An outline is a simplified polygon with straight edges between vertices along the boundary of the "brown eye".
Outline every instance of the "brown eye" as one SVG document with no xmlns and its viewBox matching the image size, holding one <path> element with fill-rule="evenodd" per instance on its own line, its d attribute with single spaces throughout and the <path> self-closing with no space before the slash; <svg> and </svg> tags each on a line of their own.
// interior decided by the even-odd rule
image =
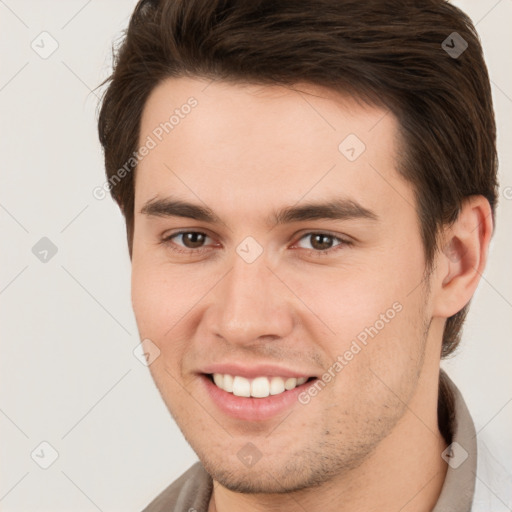
<svg viewBox="0 0 512 512">
<path fill-rule="evenodd" d="M 350 241 L 341 238 L 332 234 L 319 232 L 315 233 L 308 233 L 301 237 L 297 245 L 299 247 L 307 250 L 314 255 L 320 255 L 332 253 L 346 246 L 352 245 Z M 301 245 L 303 240 L 307 240 L 309 242 L 308 246 Z"/>
<path fill-rule="evenodd" d="M 195 253 L 200 252 L 209 248 L 205 245 L 206 239 L 211 238 L 204 233 L 193 231 L 183 231 L 169 235 L 162 239 L 162 243 L 168 246 L 173 250 L 179 252 L 188 253 L 186 252 Z"/>
<path fill-rule="evenodd" d="M 198 248 L 202 246 L 206 237 L 205 233 L 193 232 L 189 232 L 185 233 L 181 233 L 182 241 L 185 247 L 192 249 Z"/>
<path fill-rule="evenodd" d="M 329 235 L 319 234 L 310 234 L 311 245 L 314 249 L 321 250 L 326 250 L 331 248 L 333 244 L 334 237 Z"/>
</svg>

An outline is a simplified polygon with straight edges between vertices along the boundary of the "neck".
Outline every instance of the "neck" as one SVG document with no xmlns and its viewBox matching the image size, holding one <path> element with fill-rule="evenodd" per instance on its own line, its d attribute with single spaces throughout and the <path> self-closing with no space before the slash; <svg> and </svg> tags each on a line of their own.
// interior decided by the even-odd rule
<svg viewBox="0 0 512 512">
<path fill-rule="evenodd" d="M 215 481 L 209 512 L 233 512 L 241 510 L 252 512 L 279 510 L 322 512 L 380 511 L 427 512 L 433 509 L 439 497 L 448 467 L 440 455 L 448 445 L 438 429 L 437 410 L 439 367 L 422 372 L 415 394 L 408 405 L 405 413 L 388 437 L 381 441 L 369 457 L 358 467 L 338 476 L 321 486 L 285 494 L 240 494 L 226 489 Z"/>
</svg>

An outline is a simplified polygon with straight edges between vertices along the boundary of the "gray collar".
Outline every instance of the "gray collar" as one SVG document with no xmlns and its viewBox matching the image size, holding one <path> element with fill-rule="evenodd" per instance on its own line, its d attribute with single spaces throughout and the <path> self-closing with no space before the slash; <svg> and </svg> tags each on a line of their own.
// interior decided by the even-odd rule
<svg viewBox="0 0 512 512">
<path fill-rule="evenodd" d="M 449 437 L 447 441 L 449 445 L 442 455 L 443 459 L 448 463 L 448 467 L 444 483 L 436 505 L 432 512 L 471 512 L 475 487 L 477 460 L 477 450 L 476 433 L 473 421 L 459 389 L 448 376 L 445 371 L 440 369 L 439 409 L 445 411 L 449 421 Z"/>
</svg>

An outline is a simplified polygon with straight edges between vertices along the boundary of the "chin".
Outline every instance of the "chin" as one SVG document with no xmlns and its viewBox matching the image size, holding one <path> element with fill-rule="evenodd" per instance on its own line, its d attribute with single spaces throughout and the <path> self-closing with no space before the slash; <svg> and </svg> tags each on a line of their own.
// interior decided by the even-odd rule
<svg viewBox="0 0 512 512">
<path fill-rule="evenodd" d="M 348 458 L 341 457 L 337 459 L 324 455 L 320 457 L 316 454 L 307 452 L 293 454 L 288 460 L 267 462 L 264 455 L 253 467 L 246 467 L 235 457 L 234 461 L 224 457 L 206 457 L 202 454 L 198 454 L 202 464 L 215 481 L 231 491 L 246 494 L 283 494 L 321 486 L 331 480 L 357 467 L 364 461 L 366 457 Z"/>
<path fill-rule="evenodd" d="M 292 480 L 288 474 L 285 478 L 280 477 L 280 471 L 275 474 L 265 468 L 248 468 L 242 471 L 230 469 L 219 468 L 219 466 L 212 466 L 203 462 L 204 467 L 214 480 L 230 491 L 246 494 L 282 494 L 297 491 L 314 486 L 305 475 L 299 475 L 295 474 Z"/>
</svg>

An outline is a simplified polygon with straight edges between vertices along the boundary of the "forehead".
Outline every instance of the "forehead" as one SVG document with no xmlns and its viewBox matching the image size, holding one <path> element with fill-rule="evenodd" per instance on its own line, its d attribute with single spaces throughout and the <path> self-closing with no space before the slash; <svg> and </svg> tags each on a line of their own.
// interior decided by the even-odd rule
<svg viewBox="0 0 512 512">
<path fill-rule="evenodd" d="M 284 203 L 293 204 L 305 197 L 310 201 L 337 192 L 359 202 L 369 202 L 386 209 L 390 200 L 406 196 L 413 201 L 408 185 L 396 171 L 398 125 L 395 117 L 384 109 L 359 103 L 353 99 L 322 87 L 302 84 L 293 87 L 215 82 L 190 78 L 172 78 L 163 82 L 155 88 L 147 100 L 141 120 L 139 146 L 153 146 L 138 163 L 136 183 L 136 208 L 148 199 L 178 193 L 214 204 L 241 213 L 246 209 L 279 207 Z"/>
</svg>

